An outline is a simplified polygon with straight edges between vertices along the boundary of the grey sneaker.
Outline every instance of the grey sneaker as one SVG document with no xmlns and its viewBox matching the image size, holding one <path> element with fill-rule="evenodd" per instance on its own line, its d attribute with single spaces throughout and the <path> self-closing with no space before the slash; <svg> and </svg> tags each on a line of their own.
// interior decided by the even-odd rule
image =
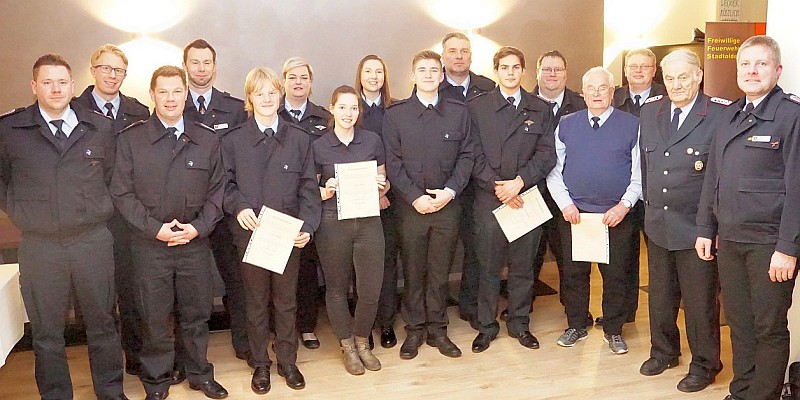
<svg viewBox="0 0 800 400">
<path fill-rule="evenodd" d="M 624 354 L 628 352 L 628 348 L 626 343 L 622 336 L 623 335 L 614 335 L 604 334 L 604 340 L 608 343 L 609 347 L 613 353 L 618 354 Z"/>
<path fill-rule="evenodd" d="M 557 345 L 564 347 L 573 347 L 578 341 L 586 339 L 588 336 L 588 332 L 584 329 L 573 328 L 569 328 L 561 335 L 557 341 Z"/>
</svg>

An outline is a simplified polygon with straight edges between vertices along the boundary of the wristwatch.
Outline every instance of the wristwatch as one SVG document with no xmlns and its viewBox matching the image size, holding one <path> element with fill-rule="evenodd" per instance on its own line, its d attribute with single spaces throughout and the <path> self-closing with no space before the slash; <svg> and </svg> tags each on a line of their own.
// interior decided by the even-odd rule
<svg viewBox="0 0 800 400">
<path fill-rule="evenodd" d="M 622 199 L 621 201 L 624 206 L 629 209 L 630 209 L 633 207 L 633 203 L 632 205 L 631 202 L 625 199 Z"/>
</svg>

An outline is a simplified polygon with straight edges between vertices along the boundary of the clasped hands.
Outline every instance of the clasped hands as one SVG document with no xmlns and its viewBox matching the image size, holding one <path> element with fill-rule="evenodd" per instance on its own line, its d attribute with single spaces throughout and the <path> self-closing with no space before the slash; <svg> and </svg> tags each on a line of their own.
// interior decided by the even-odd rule
<svg viewBox="0 0 800 400">
<path fill-rule="evenodd" d="M 171 222 L 162 224 L 162 226 L 157 234 L 156 238 L 161 241 L 165 242 L 170 247 L 189 243 L 190 241 L 198 236 L 197 230 L 189 223 L 185 224 L 178 222 L 175 218 Z"/>
</svg>

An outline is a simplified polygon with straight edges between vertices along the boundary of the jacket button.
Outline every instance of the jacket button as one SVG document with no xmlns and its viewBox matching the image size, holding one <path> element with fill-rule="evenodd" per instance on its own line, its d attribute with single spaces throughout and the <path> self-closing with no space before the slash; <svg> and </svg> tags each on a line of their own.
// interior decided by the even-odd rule
<svg viewBox="0 0 800 400">
<path fill-rule="evenodd" d="M 669 157 L 670 155 L 670 153 L 669 152 L 665 152 L 664 155 L 664 156 Z"/>
<path fill-rule="evenodd" d="M 666 170 L 664 171 L 663 172 L 664 175 L 668 175 L 668 171 Z"/>
<path fill-rule="evenodd" d="M 668 210 L 668 206 L 664 206 L 663 208 L 664 210 Z"/>
<path fill-rule="evenodd" d="M 663 188 L 662 191 L 664 193 L 668 192 L 667 191 L 667 188 Z"/>
</svg>

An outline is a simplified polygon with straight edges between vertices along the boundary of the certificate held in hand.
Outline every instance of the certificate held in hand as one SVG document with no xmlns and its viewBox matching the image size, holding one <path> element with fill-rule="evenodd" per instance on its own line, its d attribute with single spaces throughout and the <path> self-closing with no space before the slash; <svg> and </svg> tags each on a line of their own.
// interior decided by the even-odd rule
<svg viewBox="0 0 800 400">
<path fill-rule="evenodd" d="M 339 220 L 378 216 L 380 215 L 379 190 L 376 178 L 378 174 L 377 161 L 373 160 L 361 162 L 334 164 L 335 174 L 338 184 L 336 192 L 337 211 Z"/>
<path fill-rule="evenodd" d="M 609 227 L 602 222 L 604 214 L 600 213 L 580 213 L 580 224 L 571 224 L 572 242 L 572 255 L 573 261 L 595 262 L 608 265 L 610 256 L 609 231 Z"/>
<path fill-rule="evenodd" d="M 294 245 L 294 241 L 302 227 L 303 221 L 267 207 L 263 205 L 258 218 L 259 224 L 252 233 L 242 261 L 279 274 L 283 273 Z"/>
<path fill-rule="evenodd" d="M 509 243 L 521 237 L 552 218 L 552 215 L 544 201 L 542 196 L 537 186 L 533 186 L 522 194 L 523 204 L 523 208 L 515 209 L 505 204 L 500 206 L 492 211 Z"/>
</svg>

